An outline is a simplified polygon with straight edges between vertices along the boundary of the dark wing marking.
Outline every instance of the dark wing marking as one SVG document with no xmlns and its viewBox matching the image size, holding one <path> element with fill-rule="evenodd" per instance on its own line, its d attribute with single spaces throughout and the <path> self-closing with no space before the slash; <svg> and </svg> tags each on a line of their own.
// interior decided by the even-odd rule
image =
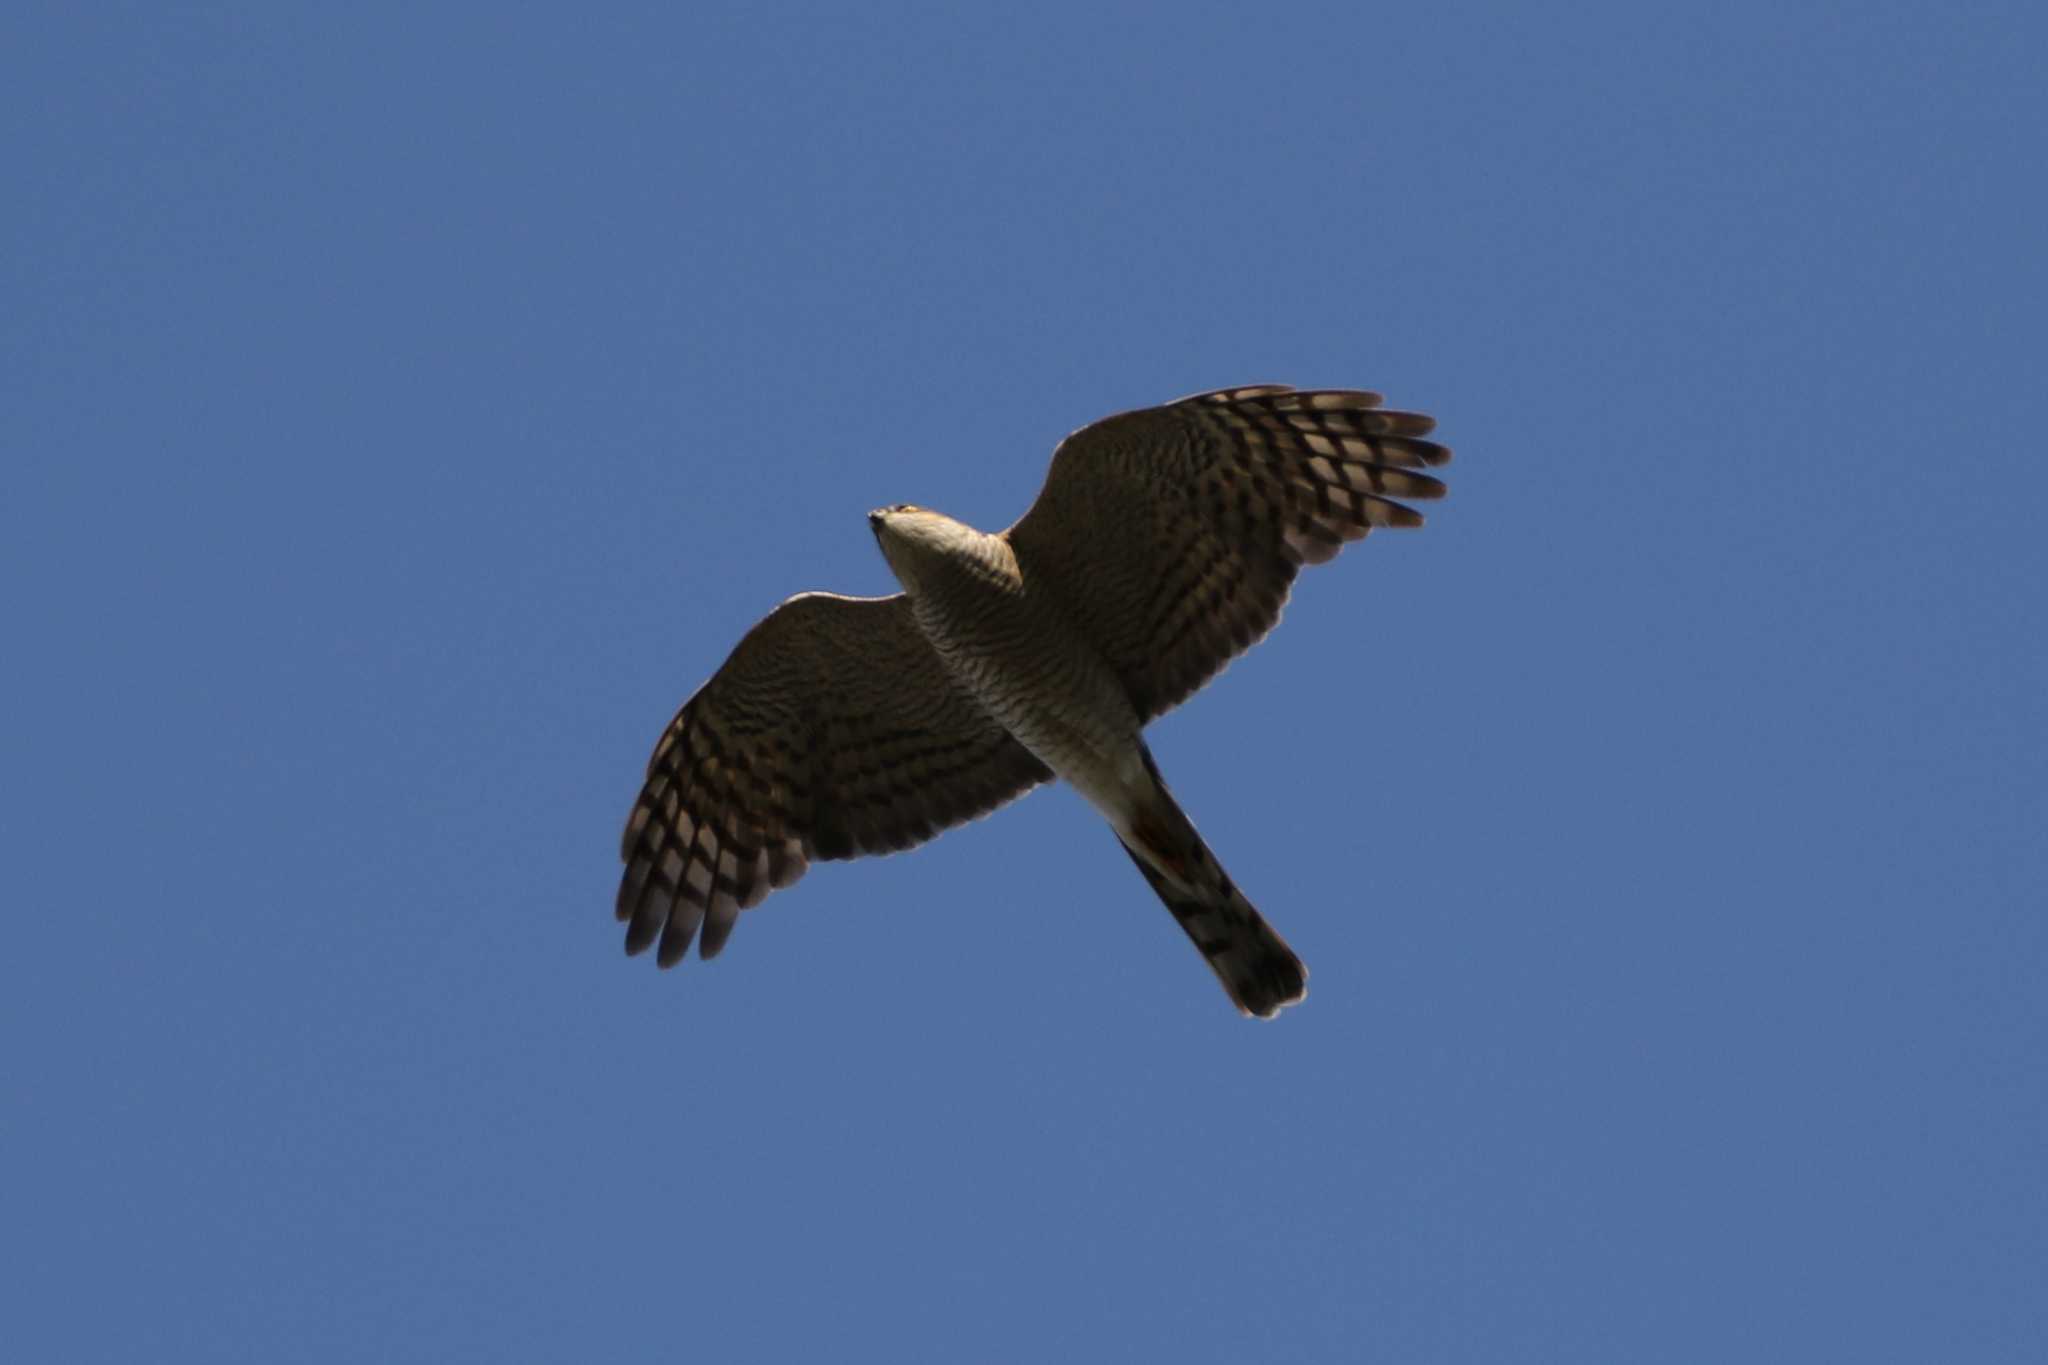
<svg viewBox="0 0 2048 1365">
<path fill-rule="evenodd" d="M 874 600 L 805 593 L 785 602 L 746 635 L 723 666 L 680 710 L 655 750 L 623 838 L 624 874 L 616 906 L 631 954 L 659 941 L 658 961 L 665 967 L 682 958 L 701 929 L 700 954 L 709 959 L 721 949 L 740 911 L 800 877 L 812 859 L 847 858 L 908 848 L 952 825 L 986 813 L 1052 776 L 1050 772 L 954 684 L 912 619 L 902 595 Z"/>
<path fill-rule="evenodd" d="M 1379 395 L 1353 391 L 1296 391 L 1280 386 L 1252 386 L 1207 393 L 1106 419 L 1070 435 L 1056 450 L 1045 486 L 1029 512 L 1007 532 L 1027 579 L 1052 584 L 1124 680 L 1141 717 L 1149 720 L 1178 704 L 1274 627 L 1301 564 L 1323 562 L 1376 527 L 1419 527 L 1422 517 L 1393 498 L 1441 498 L 1445 485 L 1419 470 L 1448 462 L 1450 450 L 1424 438 L 1435 426 L 1428 416 L 1381 409 Z"/>
</svg>

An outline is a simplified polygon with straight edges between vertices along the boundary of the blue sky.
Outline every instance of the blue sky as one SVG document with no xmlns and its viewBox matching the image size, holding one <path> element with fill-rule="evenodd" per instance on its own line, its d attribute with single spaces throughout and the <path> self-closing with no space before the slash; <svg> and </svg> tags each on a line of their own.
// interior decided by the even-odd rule
<svg viewBox="0 0 2048 1365">
<path fill-rule="evenodd" d="M 0 26 L 8 211 L 0 217 L 0 525 L 9 685 L 0 817 L 13 939 L 0 998 L 0 1306 L 20 1360 L 1078 1359 L 2038 1361 L 2048 1349 L 2047 649 L 2043 642 L 2043 20 L 2023 6 L 1831 5 L 779 9 L 112 5 L 14 7 Z M 663 974 L 619 955 L 616 836 L 659 728 L 758 616 L 797 589 L 890 590 L 863 512 L 910 500 L 999 528 L 1028 505 L 1059 436 L 1108 412 L 1254 380 L 1374 388 L 1437 416 L 1460 457 L 1424 532 L 1377 537 L 1303 578 L 1281 630 L 1151 734 L 1162 768 L 1228 867 L 1312 966 L 1312 997 L 1272 1025 L 1241 1021 L 1090 810 L 1054 788 L 906 856 L 823 867 L 746 918 L 722 959 Z"/>
</svg>

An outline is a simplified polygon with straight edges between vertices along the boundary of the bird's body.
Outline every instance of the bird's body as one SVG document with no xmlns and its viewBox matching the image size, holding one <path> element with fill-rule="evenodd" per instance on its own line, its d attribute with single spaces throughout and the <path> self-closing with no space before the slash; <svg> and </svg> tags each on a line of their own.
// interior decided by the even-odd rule
<svg viewBox="0 0 2048 1365">
<path fill-rule="evenodd" d="M 910 601 L 913 618 L 950 675 L 1018 741 L 1106 815 L 1143 768 L 1138 761 L 1142 725 L 1112 669 L 1082 635 L 1051 584 L 1026 575 L 1009 542 L 925 509 L 891 508 L 870 515 L 879 543 Z"/>
<path fill-rule="evenodd" d="M 1099 811 L 1242 1010 L 1265 1018 L 1305 995 L 1306 970 L 1231 882 L 1163 783 L 1141 731 L 1274 624 L 1297 565 L 1322 560 L 1375 525 L 1419 525 L 1420 518 L 1383 495 L 1440 496 L 1442 485 L 1413 469 L 1449 458 L 1443 447 L 1421 440 L 1429 419 L 1378 410 L 1376 395 L 1351 392 L 1300 393 L 1268 386 L 1214 393 L 1101 421 L 1063 442 L 1044 491 L 1029 514 L 1003 534 L 983 533 L 936 512 L 900 505 L 870 514 L 876 537 L 905 594 L 881 600 L 802 594 L 763 621 L 669 727 L 628 827 L 619 911 L 633 952 L 659 939 L 664 966 L 680 958 L 700 926 L 702 955 L 716 954 L 741 909 L 800 875 L 807 861 L 904 847 L 1057 775 Z"/>
<path fill-rule="evenodd" d="M 1079 627 L 1075 613 L 1062 601 L 1055 576 L 1029 574 L 1010 543 L 926 509 L 897 507 L 870 514 L 879 541 L 910 602 L 914 618 L 950 675 L 1017 740 L 1100 813 L 1241 1007 L 1263 1017 L 1305 993 L 1306 970 L 1232 884 L 1164 785 L 1142 736 L 1142 722 L 1114 671 Z"/>
</svg>

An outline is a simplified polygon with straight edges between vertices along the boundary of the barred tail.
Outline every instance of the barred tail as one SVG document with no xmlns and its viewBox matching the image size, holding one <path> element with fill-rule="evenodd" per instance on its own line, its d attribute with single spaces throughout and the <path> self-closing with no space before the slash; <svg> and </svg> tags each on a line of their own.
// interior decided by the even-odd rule
<svg viewBox="0 0 2048 1365">
<path fill-rule="evenodd" d="M 1247 1014 L 1267 1019 L 1306 996 L 1307 968 L 1237 889 L 1162 783 L 1153 798 L 1118 836 L 1126 851 L 1209 964 L 1238 1008 Z"/>
</svg>

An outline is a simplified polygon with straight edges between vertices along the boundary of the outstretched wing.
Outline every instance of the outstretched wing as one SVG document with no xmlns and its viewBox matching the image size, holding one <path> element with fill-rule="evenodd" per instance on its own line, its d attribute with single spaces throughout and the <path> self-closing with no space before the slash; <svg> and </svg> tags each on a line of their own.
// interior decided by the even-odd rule
<svg viewBox="0 0 2048 1365">
<path fill-rule="evenodd" d="M 905 597 L 862 599 L 811 592 L 786 601 L 746 635 L 723 666 L 681 709 L 658 744 L 625 832 L 622 853 L 626 868 L 617 903 L 630 954 L 659 941 L 658 960 L 665 967 L 682 958 L 701 927 L 700 954 L 709 959 L 721 949 L 740 911 L 799 878 L 813 859 L 847 858 L 908 848 L 957 823 L 984 814 L 1052 774 L 954 684 L 914 623 Z"/>
<path fill-rule="evenodd" d="M 1380 395 L 1354 391 L 1296 391 L 1282 386 L 1256 386 L 1212 392 L 1105 419 L 1070 435 L 1056 450 L 1046 484 L 1029 512 L 1006 532 L 1028 581 L 1050 585 L 1124 680 L 1141 717 L 1150 720 L 1183 700 L 1274 627 L 1301 564 L 1323 562 L 1375 527 L 1419 527 L 1422 517 L 1393 498 L 1440 498 L 1445 485 L 1419 470 L 1449 461 L 1449 449 L 1423 438 L 1435 424 L 1424 415 L 1380 409 Z"/>
</svg>

